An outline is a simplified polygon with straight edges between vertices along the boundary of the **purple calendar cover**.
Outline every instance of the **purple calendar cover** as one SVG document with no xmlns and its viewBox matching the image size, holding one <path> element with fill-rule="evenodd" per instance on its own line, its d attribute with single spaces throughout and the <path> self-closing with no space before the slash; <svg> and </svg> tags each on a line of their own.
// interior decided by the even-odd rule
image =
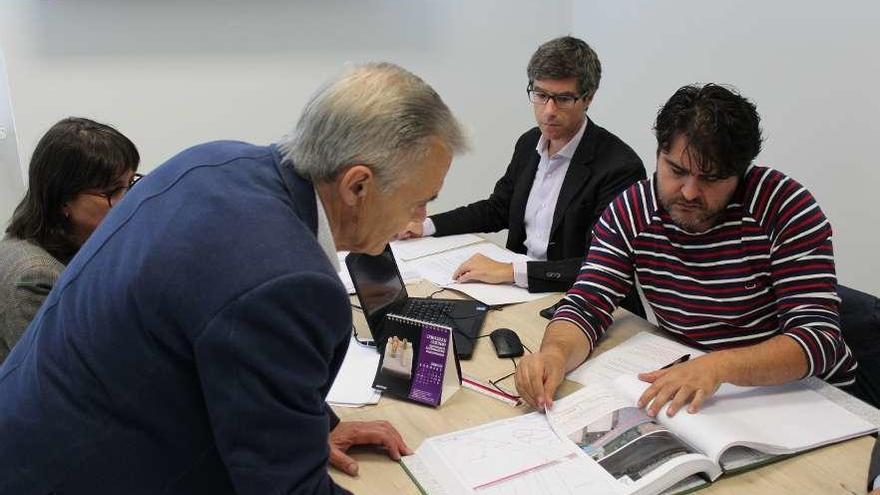
<svg viewBox="0 0 880 495">
<path fill-rule="evenodd" d="M 450 331 L 423 324 L 421 328 L 421 335 L 409 395 L 410 399 L 436 406 L 440 404 L 444 372 L 449 347 Z"/>
<path fill-rule="evenodd" d="M 451 329 L 426 322 L 394 314 L 388 314 L 385 319 L 381 338 L 377 342 L 380 359 L 373 385 L 375 389 L 381 390 L 387 394 L 436 407 L 445 399 L 442 395 L 445 373 L 452 372 L 457 377 L 461 374 L 455 357 Z M 456 368 L 451 370 L 445 370 L 449 357 L 453 358 Z"/>
</svg>

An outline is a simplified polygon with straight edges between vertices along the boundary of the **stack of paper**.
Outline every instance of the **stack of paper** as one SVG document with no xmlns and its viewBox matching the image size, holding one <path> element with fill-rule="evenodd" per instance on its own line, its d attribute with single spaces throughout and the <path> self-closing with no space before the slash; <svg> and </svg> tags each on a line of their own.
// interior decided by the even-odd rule
<svg viewBox="0 0 880 495">
<path fill-rule="evenodd" d="M 476 254 L 481 254 L 498 262 L 513 262 L 519 260 L 529 261 L 527 256 L 511 252 L 492 243 L 487 241 L 476 244 L 471 244 L 456 249 L 440 252 L 412 261 L 422 277 L 440 286 L 461 292 L 488 305 L 510 304 L 534 300 L 542 297 L 547 294 L 537 293 L 531 293 L 526 289 L 511 284 L 461 283 L 455 282 L 452 277 L 456 269 L 465 261 Z"/>
<path fill-rule="evenodd" d="M 380 356 L 374 347 L 366 346 L 358 343 L 352 337 L 347 353 L 335 380 L 325 400 L 332 405 L 346 407 L 356 407 L 378 403 L 381 393 L 371 388 L 379 361 Z"/>
<path fill-rule="evenodd" d="M 462 234 L 442 237 L 425 237 L 392 242 L 391 245 L 396 257 L 402 260 L 407 261 L 477 243 L 486 242 L 483 238 L 473 234 Z"/>
</svg>

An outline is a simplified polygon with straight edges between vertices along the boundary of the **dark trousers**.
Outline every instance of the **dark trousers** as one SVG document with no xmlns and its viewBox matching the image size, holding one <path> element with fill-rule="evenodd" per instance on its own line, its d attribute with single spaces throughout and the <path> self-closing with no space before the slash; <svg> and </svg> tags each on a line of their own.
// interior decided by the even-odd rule
<svg viewBox="0 0 880 495">
<path fill-rule="evenodd" d="M 872 295 L 838 284 L 838 294 L 842 300 L 840 308 L 841 330 L 843 338 L 852 351 L 858 363 L 855 384 L 842 388 L 847 392 L 876 407 L 880 407 L 880 300 Z"/>
<path fill-rule="evenodd" d="M 856 380 L 854 384 L 840 388 L 848 393 L 875 407 L 880 408 L 880 389 L 877 382 L 880 380 L 880 370 L 875 362 L 872 367 L 866 366 L 865 362 L 860 361 L 856 374 Z"/>
</svg>

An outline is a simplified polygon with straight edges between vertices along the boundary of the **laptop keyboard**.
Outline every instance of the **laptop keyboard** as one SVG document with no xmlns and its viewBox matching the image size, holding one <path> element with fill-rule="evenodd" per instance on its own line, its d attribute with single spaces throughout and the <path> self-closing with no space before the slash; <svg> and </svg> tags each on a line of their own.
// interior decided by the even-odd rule
<svg viewBox="0 0 880 495">
<path fill-rule="evenodd" d="M 402 313 L 408 317 L 440 324 L 447 326 L 454 327 L 456 323 L 449 315 L 453 308 L 453 304 L 449 302 L 445 302 L 408 299 L 404 305 Z"/>
</svg>

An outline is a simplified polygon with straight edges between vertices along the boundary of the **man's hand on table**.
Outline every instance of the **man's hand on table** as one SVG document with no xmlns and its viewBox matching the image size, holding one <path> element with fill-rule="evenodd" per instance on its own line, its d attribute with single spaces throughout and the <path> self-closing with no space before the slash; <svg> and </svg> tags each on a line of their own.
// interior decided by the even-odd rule
<svg viewBox="0 0 880 495">
<path fill-rule="evenodd" d="M 457 282 L 461 283 L 470 282 L 482 282 L 494 284 L 514 283 L 514 271 L 512 263 L 504 263 L 496 261 L 481 254 L 475 254 L 460 265 L 455 271 L 452 278 Z"/>
<path fill-rule="evenodd" d="M 521 396 L 528 404 L 541 410 L 552 407 L 555 393 L 564 378 L 566 371 L 574 368 L 588 357 L 591 351 L 591 344 L 582 331 L 572 323 L 564 320 L 553 320 L 547 325 L 539 352 L 523 357 L 517 368 L 516 377 L 516 386 Z"/>
<path fill-rule="evenodd" d="M 692 413 L 698 412 L 704 401 L 717 391 L 721 383 L 717 367 L 713 361 L 711 353 L 698 358 L 678 364 L 666 369 L 659 369 L 651 372 L 638 374 L 639 379 L 653 384 L 642 394 L 637 404 L 639 408 L 646 407 L 647 414 L 652 417 L 656 416 L 665 404 L 669 404 L 666 411 L 667 415 L 671 417 L 688 404 L 687 412 Z"/>
<path fill-rule="evenodd" d="M 556 390 L 563 380 L 565 373 L 565 357 L 556 352 L 543 350 L 537 353 L 524 356 L 520 361 L 515 376 L 516 387 L 523 400 L 531 406 L 543 411 L 545 407 L 552 407 L 553 399 Z"/>
<path fill-rule="evenodd" d="M 330 451 L 329 461 L 331 465 L 352 476 L 356 476 L 358 472 L 358 463 L 345 453 L 352 447 L 358 445 L 376 445 L 381 446 L 386 450 L 389 457 L 395 461 L 400 459 L 401 455 L 409 455 L 414 453 L 406 444 L 397 430 L 388 421 L 340 421 L 330 433 L 329 439 Z"/>
</svg>

